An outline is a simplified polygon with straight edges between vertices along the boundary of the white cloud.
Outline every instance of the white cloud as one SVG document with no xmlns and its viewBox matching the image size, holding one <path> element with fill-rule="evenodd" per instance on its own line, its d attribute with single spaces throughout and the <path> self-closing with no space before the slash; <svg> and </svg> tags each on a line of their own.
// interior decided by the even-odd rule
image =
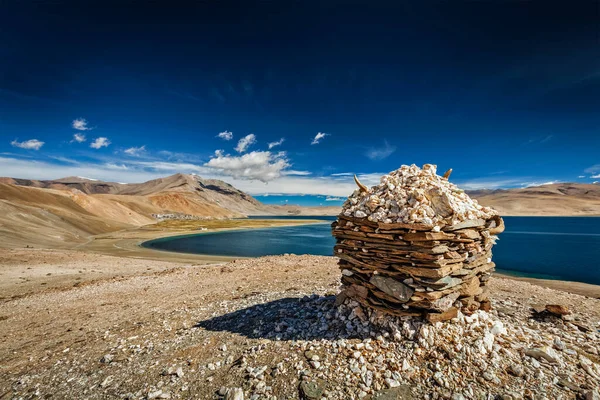
<svg viewBox="0 0 600 400">
<path fill-rule="evenodd" d="M 542 137 L 543 136 L 534 137 L 536 138 L 531 138 L 526 142 L 522 143 L 522 145 L 538 144 L 542 144 L 546 143 L 551 140 L 554 136 L 555 135 L 549 135 Z"/>
<path fill-rule="evenodd" d="M 343 201 L 346 199 L 339 197 L 335 197 L 327 196 L 325 199 L 325 201 Z"/>
<path fill-rule="evenodd" d="M 330 175 L 332 176 L 352 176 L 355 174 L 350 172 L 349 172 L 346 172 L 342 173 L 336 173 Z"/>
<path fill-rule="evenodd" d="M 215 150 L 215 155 L 218 157 L 220 157 L 224 155 L 224 151 L 222 149 L 219 149 Z"/>
<path fill-rule="evenodd" d="M 271 149 L 274 147 L 279 146 L 284 142 L 285 138 L 282 138 L 278 141 L 268 143 L 268 148 Z"/>
<path fill-rule="evenodd" d="M 584 172 L 587 173 L 595 173 L 600 172 L 600 164 L 595 164 L 590 167 L 585 169 Z"/>
<path fill-rule="evenodd" d="M 238 179 L 258 180 L 264 182 L 268 182 L 280 177 L 283 170 L 290 165 L 287 160 L 283 151 L 275 154 L 268 151 L 255 151 L 241 156 L 218 155 L 203 166 L 215 169 L 225 175 Z"/>
<path fill-rule="evenodd" d="M 3 175 L 17 178 L 40 179 L 56 179 L 68 176 L 84 176 L 99 180 L 132 183 L 139 183 L 177 173 L 194 173 L 206 178 L 221 179 L 237 188 L 253 195 L 268 193 L 326 195 L 345 198 L 358 188 L 351 177 L 325 177 L 289 176 L 280 173 L 287 161 L 281 159 L 285 154 L 271 154 L 271 161 L 265 162 L 264 154 L 259 157 L 250 153 L 239 157 L 222 157 L 216 166 L 201 166 L 190 163 L 174 163 L 162 161 L 149 162 L 145 161 L 127 161 L 124 165 L 122 160 L 108 161 L 103 164 L 82 163 L 74 165 L 69 165 L 9 157 L 0 157 L 0 170 Z M 378 182 L 380 174 L 358 175 L 362 182 L 368 185 Z M 278 169 L 281 176 L 266 183 L 261 182 L 259 177 L 268 179 L 277 175 Z M 247 156 L 251 156 L 254 162 L 250 162 Z M 239 177 L 234 177 L 232 171 Z"/>
<path fill-rule="evenodd" d="M 223 131 L 225 132 L 221 132 L 216 136 L 227 141 L 231 140 L 233 137 L 233 136 L 232 132 L 228 131 Z"/>
<path fill-rule="evenodd" d="M 353 173 L 345 172 L 327 176 L 315 176 L 306 171 L 287 170 L 289 163 L 284 152 L 274 153 L 267 151 L 257 151 L 238 156 L 224 155 L 222 151 L 208 162 L 202 165 L 186 162 L 153 161 L 134 159 L 123 160 L 118 158 L 104 159 L 102 163 L 81 162 L 72 165 L 12 157 L 0 157 L 0 170 L 3 175 L 19 178 L 44 179 L 55 179 L 67 176 L 85 176 L 94 179 L 132 183 L 145 181 L 180 172 L 197 174 L 205 178 L 221 179 L 239 189 L 254 195 L 280 193 L 286 195 L 296 194 L 315 195 L 323 195 L 343 200 L 357 189 L 352 177 Z M 527 177 L 515 178 L 494 179 L 486 178 L 460 182 L 455 182 L 462 188 L 467 189 L 523 187 L 534 182 L 544 182 L 548 179 Z M 361 182 L 368 186 L 378 184 L 383 173 L 376 172 L 367 174 L 357 174 Z"/>
<path fill-rule="evenodd" d="M 595 174 L 597 175 L 593 175 L 589 178 L 597 179 L 595 178 L 600 178 L 600 174 Z"/>
<path fill-rule="evenodd" d="M 318 132 L 315 136 L 311 143 L 311 145 L 314 145 L 320 143 L 320 142 L 324 137 L 330 135 L 322 132 Z"/>
<path fill-rule="evenodd" d="M 246 151 L 252 144 L 256 143 L 256 138 L 254 134 L 249 134 L 238 141 L 238 143 L 235 149 L 237 152 L 242 153 Z"/>
<path fill-rule="evenodd" d="M 262 187 L 255 182 L 230 179 L 223 179 L 239 189 L 247 192 L 251 194 L 268 193 L 296 194 L 317 195 L 329 195 L 334 196 L 347 197 L 358 188 L 352 179 L 342 181 L 334 179 L 330 177 L 309 177 L 287 176 L 283 176 Z"/>
<path fill-rule="evenodd" d="M 26 160 L 4 157 L 0 157 L 0 169 L 3 175 L 17 178 L 30 179 L 56 179 L 71 176 L 83 176 L 99 180 L 114 181 L 117 176 L 119 181 L 129 183 L 142 182 L 164 176 L 164 173 L 135 170 L 123 171 L 116 171 L 104 165 L 94 164 L 86 164 L 68 165 L 52 163 L 41 161 Z"/>
<path fill-rule="evenodd" d="M 151 161 L 135 161 L 127 163 L 132 167 L 135 167 L 163 173 L 163 174 L 172 173 L 193 173 L 200 174 L 204 176 L 214 172 L 207 168 L 190 163 L 182 162 Z"/>
<path fill-rule="evenodd" d="M 77 133 L 73 135 L 73 140 L 72 138 L 71 142 L 75 142 L 73 141 L 80 143 L 84 142 L 87 140 L 85 135 Z"/>
<path fill-rule="evenodd" d="M 498 189 L 525 188 L 562 183 L 565 181 L 553 180 L 548 181 L 546 177 L 539 177 L 525 176 L 523 177 L 510 177 L 494 179 L 489 177 L 485 178 L 480 178 L 463 181 L 452 181 L 460 188 L 466 190 L 473 190 L 488 189 L 493 190 Z"/>
<path fill-rule="evenodd" d="M 383 147 L 369 149 L 366 154 L 367 157 L 372 160 L 382 160 L 388 157 L 396 151 L 396 146 L 391 145 L 385 140 Z"/>
<path fill-rule="evenodd" d="M 95 149 L 99 149 L 103 147 L 108 147 L 111 143 L 109 139 L 105 137 L 97 137 L 90 145 L 90 147 Z"/>
<path fill-rule="evenodd" d="M 157 152 L 157 156 L 165 157 L 167 160 L 177 162 L 199 162 L 204 159 L 197 154 L 178 152 L 173 152 L 165 150 L 161 150 Z"/>
<path fill-rule="evenodd" d="M 287 170 L 282 172 L 282 175 L 287 175 L 302 176 L 306 176 L 311 175 L 313 174 L 309 171 L 288 170 Z"/>
<path fill-rule="evenodd" d="M 577 177 L 581 179 L 583 178 L 587 178 L 586 177 L 585 175 L 581 175 Z"/>
<path fill-rule="evenodd" d="M 131 156 L 137 157 L 145 153 L 146 149 L 145 150 L 145 145 L 140 146 L 142 147 L 132 147 L 125 150 L 123 152 Z"/>
<path fill-rule="evenodd" d="M 12 146 L 24 149 L 33 150 L 38 150 L 43 146 L 45 142 L 34 139 L 26 140 L 28 141 L 18 142 L 16 139 L 11 142 Z"/>
<path fill-rule="evenodd" d="M 535 182 L 524 184 L 522 185 L 527 188 L 532 187 L 536 187 L 540 186 L 556 184 L 557 183 L 561 183 L 558 181 L 547 181 L 549 182 L 545 182 L 541 183 Z"/>
<path fill-rule="evenodd" d="M 72 127 L 77 130 L 84 131 L 91 130 L 94 128 L 88 127 L 88 123 L 86 119 L 82 118 L 79 118 L 72 121 Z"/>
<path fill-rule="evenodd" d="M 114 170 L 129 170 L 129 168 L 124 164 L 122 164 L 108 163 L 104 165 L 106 168 Z"/>
<path fill-rule="evenodd" d="M 79 161 L 65 157 L 59 156 L 49 156 L 49 158 L 54 159 L 61 162 L 66 163 L 75 164 L 79 164 Z"/>
<path fill-rule="evenodd" d="M 496 189 L 512 187 L 512 188 L 519 187 L 526 187 L 529 185 L 535 185 L 536 183 L 532 181 L 532 177 L 524 177 L 522 178 L 492 179 L 488 178 L 481 178 L 464 181 L 452 182 L 462 189 L 468 190 L 491 189 Z"/>
</svg>

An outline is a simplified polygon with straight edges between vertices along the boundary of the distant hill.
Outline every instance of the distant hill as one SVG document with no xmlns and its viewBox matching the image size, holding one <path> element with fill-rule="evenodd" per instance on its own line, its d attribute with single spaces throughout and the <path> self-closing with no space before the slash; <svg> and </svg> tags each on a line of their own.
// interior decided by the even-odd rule
<svg viewBox="0 0 600 400">
<path fill-rule="evenodd" d="M 157 221 L 156 214 L 176 214 L 182 216 L 210 218 L 232 218 L 250 215 L 271 215 L 275 214 L 294 215 L 315 213 L 320 214 L 327 213 L 322 209 L 315 209 L 286 206 L 270 206 L 262 204 L 251 196 L 220 180 L 202 178 L 196 175 L 177 174 L 137 184 L 126 184 L 94 180 L 82 177 L 69 177 L 53 180 L 35 180 L 12 178 L 0 178 L 0 244 L 5 247 L 25 242 L 34 245 L 51 245 L 56 248 L 67 243 L 85 242 L 89 236 L 153 223 Z"/>
<path fill-rule="evenodd" d="M 495 208 L 503 215 L 560 216 L 571 216 L 600 215 L 600 185 L 596 184 L 563 183 L 529 187 L 521 189 L 506 189 L 466 191 L 469 195 L 477 199 L 481 204 Z"/>
<path fill-rule="evenodd" d="M 0 178 L 0 183 L 37 188 L 61 190 L 65 190 L 82 195 L 103 195 L 128 196 L 127 198 L 107 197 L 105 198 L 126 203 L 136 197 L 146 197 L 148 201 L 158 207 L 154 212 L 176 212 L 211 217 L 230 217 L 241 216 L 265 206 L 249 195 L 220 180 L 204 179 L 196 175 L 176 174 L 163 178 L 157 179 L 142 183 L 127 184 L 99 181 L 81 177 L 68 177 L 55 180 L 33 180 L 10 178 Z"/>
<path fill-rule="evenodd" d="M 4 247 L 19 243 L 27 242 L 33 245 L 44 243 L 56 247 L 69 243 L 85 242 L 89 236 L 149 224 L 156 222 L 156 214 L 172 214 L 210 218 L 232 218 L 250 215 L 337 215 L 341 207 L 303 207 L 291 205 L 279 206 L 262 204 L 251 196 L 220 180 L 202 178 L 196 175 L 176 174 L 171 176 L 137 184 L 126 184 L 100 181 L 79 177 L 70 177 L 54 180 L 33 180 L 13 178 L 0 178 L 0 244 Z M 467 192 L 482 204 L 494 207 L 503 215 L 600 215 L 600 185 L 574 183 L 546 185 L 521 189 L 471 191 Z"/>
<path fill-rule="evenodd" d="M 79 177 L 68 177 L 54 180 L 36 180 L 12 178 L 0 178 L 0 183 L 2 183 L 39 188 L 63 190 L 75 189 L 87 194 L 97 194 L 102 193 L 113 194 L 118 192 L 123 184 L 121 184 L 110 182 L 105 182 Z"/>
</svg>

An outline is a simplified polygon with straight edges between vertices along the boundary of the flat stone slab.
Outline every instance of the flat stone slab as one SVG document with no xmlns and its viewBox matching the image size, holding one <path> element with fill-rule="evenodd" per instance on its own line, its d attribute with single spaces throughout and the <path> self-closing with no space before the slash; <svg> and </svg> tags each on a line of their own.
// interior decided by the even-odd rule
<svg viewBox="0 0 600 400">
<path fill-rule="evenodd" d="M 415 290 L 409 286 L 402 283 L 391 278 L 378 275 L 373 275 L 369 282 L 385 293 L 402 302 L 408 302 L 415 291 Z"/>
<path fill-rule="evenodd" d="M 413 398 L 409 385 L 402 385 L 397 387 L 396 387 L 379 391 L 374 394 L 371 399 L 374 400 L 412 400 Z"/>
</svg>

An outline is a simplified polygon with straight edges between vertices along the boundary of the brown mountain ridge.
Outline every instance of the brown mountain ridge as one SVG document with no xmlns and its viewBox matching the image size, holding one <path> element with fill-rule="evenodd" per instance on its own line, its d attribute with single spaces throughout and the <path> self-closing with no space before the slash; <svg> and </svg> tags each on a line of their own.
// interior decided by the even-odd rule
<svg viewBox="0 0 600 400">
<path fill-rule="evenodd" d="M 0 178 L 0 240 L 5 248 L 23 243 L 40 244 L 62 247 L 65 243 L 83 243 L 91 236 L 156 223 L 158 214 L 176 214 L 183 217 L 222 218 L 237 218 L 249 215 L 337 215 L 340 207 L 310 207 L 265 205 L 246 193 L 220 180 L 202 178 L 196 175 L 177 174 L 141 183 L 127 184 L 98 181 L 80 177 L 70 177 L 54 180 L 35 180 L 11 178 Z M 521 189 L 495 190 L 481 190 L 467 192 L 482 204 L 494 207 L 503 215 L 600 215 L 600 185 L 567 183 L 546 185 Z"/>
<path fill-rule="evenodd" d="M 517 189 L 508 189 L 486 190 L 466 191 L 470 196 L 476 198 L 481 204 L 495 208 L 503 215 L 512 216 L 600 216 L 600 185 L 596 184 L 564 183 L 558 183 Z"/>
</svg>

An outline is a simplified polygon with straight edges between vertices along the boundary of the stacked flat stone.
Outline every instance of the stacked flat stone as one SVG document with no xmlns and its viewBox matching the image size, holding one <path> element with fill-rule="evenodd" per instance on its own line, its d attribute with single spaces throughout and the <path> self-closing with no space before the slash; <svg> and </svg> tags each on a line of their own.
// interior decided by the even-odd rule
<svg viewBox="0 0 600 400">
<path fill-rule="evenodd" d="M 405 166 L 381 178 L 381 184 L 368 189 L 357 181 L 359 189 L 350 196 L 337 219 L 332 225 L 332 234 L 336 239 L 335 254 L 339 259 L 343 289 L 338 299 L 352 298 L 365 306 L 396 316 L 422 316 L 433 322 L 453 318 L 461 307 L 465 314 L 490 307 L 487 283 L 495 266 L 492 260 L 492 249 L 498 234 L 504 230 L 503 221 L 495 210 L 481 206 L 448 180 L 449 172 L 443 177 L 436 175 L 436 166 L 427 164 L 422 169 L 415 166 Z"/>
</svg>

